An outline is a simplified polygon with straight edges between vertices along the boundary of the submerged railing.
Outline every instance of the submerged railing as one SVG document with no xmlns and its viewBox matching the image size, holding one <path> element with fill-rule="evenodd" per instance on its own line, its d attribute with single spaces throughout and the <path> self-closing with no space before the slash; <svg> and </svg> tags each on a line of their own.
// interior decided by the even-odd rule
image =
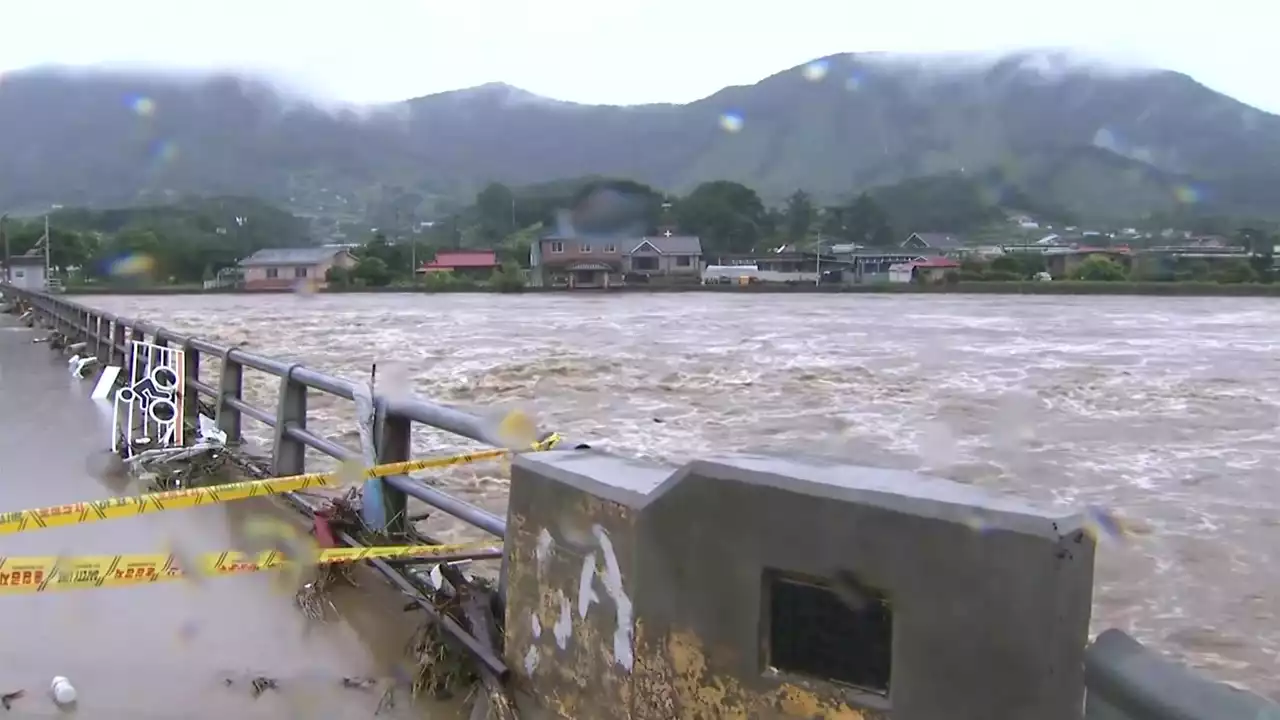
<svg viewBox="0 0 1280 720">
<path fill-rule="evenodd" d="M 1037 719 L 1078 718 L 1093 720 L 1280 720 L 1280 705 L 1198 676 L 1112 629 L 1085 648 L 1092 583 L 1092 540 L 1058 516 L 1007 506 L 947 481 L 873 469 L 774 459 L 698 461 L 679 469 L 618 459 L 600 452 L 519 455 L 513 463 L 510 521 L 407 476 L 387 477 L 383 487 L 390 533 L 406 532 L 408 497 L 504 540 L 502 581 L 510 581 L 500 654 L 441 612 L 397 568 L 378 560 L 369 562 L 429 613 L 489 670 L 559 717 L 607 719 L 733 716 L 793 718 L 813 716 L 934 720 L 942 706 L 953 720 L 1021 720 L 1033 706 Z M 307 448 L 341 461 L 359 454 L 308 429 L 308 397 L 317 392 L 355 401 L 358 390 L 352 383 L 311 369 L 80 305 L 60 297 L 5 286 L 2 293 L 28 307 L 59 334 L 82 343 L 104 363 L 125 366 L 131 340 L 183 348 L 187 388 L 185 416 L 195 418 L 205 398 L 229 443 L 241 441 L 245 417 L 272 428 L 271 464 L 274 476 L 304 473 Z M 409 460 L 413 426 L 426 425 L 484 444 L 503 445 L 491 423 L 471 414 L 422 400 L 374 396 L 376 462 Z M 849 595 L 851 581 L 825 595 L 822 585 L 859 563 L 885 586 L 882 599 L 864 587 L 852 615 L 829 598 Z M 252 406 L 244 398 L 246 368 L 280 380 L 275 410 Z M 967 520 L 946 517 L 958 506 L 997 517 L 1022 516 L 1000 533 L 974 533 Z M 1018 589 L 948 582 L 968 565 L 973 572 L 997 572 Z M 893 548 L 893 564 L 837 548 Z M 200 378 L 203 358 L 221 360 L 217 383 Z M 844 678 L 808 661 L 823 658 L 847 663 Z M 909 690 L 925 700 L 889 700 L 890 677 L 897 696 Z M 572 677 L 539 667 L 576 668 L 588 676 Z M 988 658 L 971 655 L 985 646 L 1000 650 Z M 588 450 L 587 446 L 563 441 L 558 448 Z M 1026 688 L 1009 688 L 1010 677 L 1020 677 Z M 767 610 L 783 598 L 795 607 Z M 943 622 L 959 606 L 969 614 Z M 1018 596 L 1023 604 L 997 611 Z M 702 668 L 696 678 L 680 667 Z"/>
</svg>

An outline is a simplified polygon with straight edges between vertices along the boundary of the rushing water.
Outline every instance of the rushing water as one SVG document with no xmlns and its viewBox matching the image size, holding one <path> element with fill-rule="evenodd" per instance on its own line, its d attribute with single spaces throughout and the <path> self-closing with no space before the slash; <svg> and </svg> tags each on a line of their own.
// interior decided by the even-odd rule
<svg viewBox="0 0 1280 720">
<path fill-rule="evenodd" d="M 513 407 L 531 413 L 545 426 L 614 451 L 678 463 L 714 450 L 795 451 L 842 457 L 859 463 L 911 468 L 1044 502 L 1105 506 L 1130 520 L 1135 534 L 1125 542 L 1104 542 L 1098 555 L 1094 628 L 1116 627 L 1215 676 L 1280 699 L 1276 614 L 1280 603 L 1280 568 L 1270 556 L 1280 543 L 1274 468 L 1280 467 L 1280 447 L 1275 434 L 1280 403 L 1280 305 L 1268 300 L 1246 299 L 631 294 L 625 295 L 432 295 L 89 297 L 91 305 L 300 361 L 351 378 L 367 377 L 374 362 L 383 391 L 408 392 L 500 416 Z M 506 486 L 497 467 L 461 469 L 442 478 L 441 485 L 500 512 Z M 317 426 L 350 446 L 351 404 L 319 399 L 312 405 Z M 275 382 L 262 377 L 249 386 L 254 404 L 272 406 Z M 460 446 L 455 438 L 425 433 L 415 440 L 421 450 Z"/>
</svg>

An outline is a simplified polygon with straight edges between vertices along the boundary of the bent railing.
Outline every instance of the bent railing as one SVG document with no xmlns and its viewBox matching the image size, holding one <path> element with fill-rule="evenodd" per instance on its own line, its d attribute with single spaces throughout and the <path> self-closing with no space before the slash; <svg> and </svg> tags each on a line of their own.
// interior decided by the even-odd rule
<svg viewBox="0 0 1280 720">
<path fill-rule="evenodd" d="M 1280 720 L 1280 705 L 1203 678 L 1112 629 L 1085 647 L 1092 591 L 1092 540 L 1077 527 L 1080 519 L 1007 506 L 968 487 L 910 473 L 753 456 L 693 462 L 677 469 L 595 453 L 553 452 L 520 455 L 513 460 L 510 509 L 505 519 L 405 475 L 385 478 L 386 516 L 403 525 L 410 497 L 504 540 L 502 582 L 507 585 L 502 650 L 497 654 L 459 627 L 447 628 L 493 673 L 509 677 L 524 697 L 558 717 L 600 720 L 683 717 L 860 717 L 881 720 L 984 720 L 1081 718 L 1089 720 Z M 273 428 L 271 460 L 275 476 L 303 473 L 307 448 L 343 461 L 358 454 L 307 429 L 307 398 L 314 391 L 355 401 L 355 385 L 325 373 L 83 306 L 56 296 L 3 286 L 3 294 L 26 305 L 65 337 L 81 342 L 103 362 L 123 366 L 134 339 L 183 348 L 188 388 L 186 416 L 194 419 L 200 397 L 210 400 L 218 427 L 232 443 L 240 440 L 245 416 Z M 374 396 L 377 462 L 409 460 L 412 427 L 420 423 L 486 444 L 502 445 L 492 424 L 474 415 L 423 400 Z M 280 380 L 275 411 L 254 407 L 243 398 L 246 368 Z M 948 582 L 959 571 L 995 573 L 1021 585 L 1017 593 L 997 584 Z M 1007 519 L 1006 533 L 973 533 L 974 513 Z M 415 599 L 422 596 L 394 567 L 372 560 L 371 564 Z M 216 384 L 200 379 L 202 357 L 222 361 Z M 836 657 L 848 664 L 842 678 L 817 660 Z M 893 562 L 848 548 L 892 548 Z M 842 577 L 850 568 L 869 582 Z M 559 449 L 588 449 L 564 441 Z"/>
</svg>

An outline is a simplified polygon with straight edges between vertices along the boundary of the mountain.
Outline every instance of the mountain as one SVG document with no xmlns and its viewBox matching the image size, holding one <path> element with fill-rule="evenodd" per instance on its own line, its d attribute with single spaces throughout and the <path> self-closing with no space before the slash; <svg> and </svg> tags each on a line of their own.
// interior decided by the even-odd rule
<svg viewBox="0 0 1280 720">
<path fill-rule="evenodd" d="M 226 76 L 194 78 L 41 70 L 6 75 L 0 85 L 0 207 L 16 210 L 53 203 L 103 205 L 189 194 L 254 194 L 311 214 L 360 216 L 368 205 L 397 195 L 411 198 L 409 213 L 431 213 L 432 199 L 465 197 L 490 180 L 519 184 L 590 175 L 626 177 L 679 193 L 711 179 L 739 180 L 775 202 L 799 187 L 829 198 L 917 177 L 959 171 L 983 178 L 994 196 L 1012 193 L 1093 218 L 1128 218 L 1192 205 L 1210 213 L 1280 215 L 1280 118 L 1242 104 L 1176 72 L 1113 67 L 1058 51 L 1029 51 L 1002 56 L 855 54 L 826 57 L 686 105 L 592 106 L 551 100 L 498 83 L 372 108 L 330 108 L 283 94 L 262 81 Z"/>
</svg>

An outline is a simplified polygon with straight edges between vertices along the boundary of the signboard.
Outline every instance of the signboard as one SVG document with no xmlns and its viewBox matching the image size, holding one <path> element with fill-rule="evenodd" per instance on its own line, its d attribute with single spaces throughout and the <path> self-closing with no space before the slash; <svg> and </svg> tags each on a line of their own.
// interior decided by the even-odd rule
<svg viewBox="0 0 1280 720">
<path fill-rule="evenodd" d="M 148 448 L 181 447 L 184 441 L 183 400 L 185 389 L 183 350 L 135 340 L 131 345 L 128 383 L 116 392 L 113 409 L 112 450 L 118 452 L 123 444 L 126 457 L 133 455 L 137 446 Z"/>
</svg>

